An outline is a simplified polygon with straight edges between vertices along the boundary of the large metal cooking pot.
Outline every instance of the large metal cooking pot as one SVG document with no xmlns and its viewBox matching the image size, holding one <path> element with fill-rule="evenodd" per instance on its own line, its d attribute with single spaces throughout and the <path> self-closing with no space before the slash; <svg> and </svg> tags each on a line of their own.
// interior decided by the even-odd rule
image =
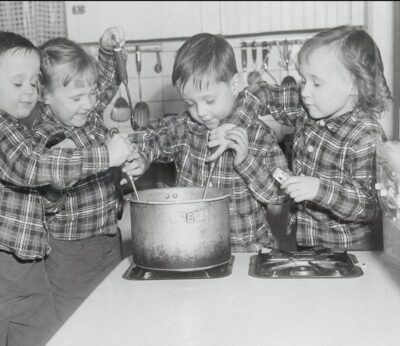
<svg viewBox="0 0 400 346">
<path fill-rule="evenodd" d="M 229 262 L 231 255 L 229 217 L 229 194 L 217 188 L 208 188 L 206 200 L 201 198 L 205 188 L 197 187 L 187 187 L 183 188 L 169 188 L 151 189 L 139 191 L 139 200 L 129 197 L 130 205 L 132 236 L 132 244 L 133 260 L 136 265 L 144 268 L 156 270 L 185 271 L 192 271 L 210 268 Z"/>
</svg>

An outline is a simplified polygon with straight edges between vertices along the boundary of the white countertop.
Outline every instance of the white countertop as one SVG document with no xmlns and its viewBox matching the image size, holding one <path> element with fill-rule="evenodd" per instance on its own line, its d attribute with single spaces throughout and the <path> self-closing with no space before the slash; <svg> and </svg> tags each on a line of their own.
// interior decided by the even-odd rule
<svg viewBox="0 0 400 346">
<path fill-rule="evenodd" d="M 254 345 L 357 346 L 400 345 L 400 269 L 391 266 L 383 260 L 383 252 L 350 252 L 355 255 L 360 263 L 365 263 L 363 276 L 354 278 L 324 279 L 261 279 L 248 276 L 250 254 L 235 254 L 232 275 L 223 278 L 200 280 L 155 280 L 141 281 L 127 280 L 121 277 L 131 264 L 131 257 L 125 258 L 96 289 L 50 341 L 47 346 L 122 346 L 127 345 L 150 346 L 162 345 L 181 346 L 241 346 Z"/>
</svg>

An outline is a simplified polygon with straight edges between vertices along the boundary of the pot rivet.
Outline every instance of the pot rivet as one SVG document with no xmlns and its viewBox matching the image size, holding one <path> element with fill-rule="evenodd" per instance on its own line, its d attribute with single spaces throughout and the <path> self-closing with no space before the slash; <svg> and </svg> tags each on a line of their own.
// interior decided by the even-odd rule
<svg viewBox="0 0 400 346">
<path fill-rule="evenodd" d="M 167 199 L 169 199 L 170 195 L 169 197 L 169 194 L 165 194 L 164 198 Z"/>
<path fill-rule="evenodd" d="M 178 197 L 176 193 L 175 193 L 171 196 L 176 199 Z"/>
</svg>

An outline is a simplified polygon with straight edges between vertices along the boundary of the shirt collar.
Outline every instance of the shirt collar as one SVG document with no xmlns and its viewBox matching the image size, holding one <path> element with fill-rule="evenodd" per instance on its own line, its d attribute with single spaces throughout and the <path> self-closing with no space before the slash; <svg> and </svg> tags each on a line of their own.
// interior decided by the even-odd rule
<svg viewBox="0 0 400 346">
<path fill-rule="evenodd" d="M 8 113 L 2 110 L 0 110 L 0 117 L 13 124 L 16 126 L 22 126 L 23 128 L 27 128 L 23 123 L 19 121 L 20 120 L 12 116 Z"/>
<path fill-rule="evenodd" d="M 188 112 L 186 112 L 186 114 L 188 118 L 188 123 L 187 121 L 188 127 L 188 131 L 196 135 L 200 135 L 208 132 L 209 131 L 207 127 L 204 125 L 199 123 L 192 118 Z"/>
<path fill-rule="evenodd" d="M 315 120 L 313 119 L 307 114 L 304 120 L 304 124 L 307 126 L 314 126 L 318 125 L 322 127 L 326 127 L 327 129 L 333 133 L 335 133 L 340 127 L 344 126 L 346 122 L 350 121 L 353 115 L 357 114 L 359 110 L 359 109 L 356 108 L 352 110 L 339 116 L 339 117 L 323 119 Z"/>
</svg>

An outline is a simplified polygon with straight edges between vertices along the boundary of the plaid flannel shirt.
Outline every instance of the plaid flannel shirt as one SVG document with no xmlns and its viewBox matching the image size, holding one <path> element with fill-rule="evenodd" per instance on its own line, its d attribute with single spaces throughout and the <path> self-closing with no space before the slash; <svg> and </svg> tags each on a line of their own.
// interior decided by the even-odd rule
<svg viewBox="0 0 400 346">
<path fill-rule="evenodd" d="M 30 129 L 3 111 L 0 112 L 0 249 L 14 253 L 19 259 L 30 260 L 43 257 L 50 252 L 44 208 L 39 190 L 35 187 L 52 184 L 58 188 L 65 188 L 71 186 L 80 179 L 104 170 L 109 167 L 109 155 L 105 145 L 95 145 L 91 147 L 84 147 L 80 150 L 64 148 L 45 149 L 48 139 L 58 131 L 50 126 L 38 130 Z"/>
<path fill-rule="evenodd" d="M 50 197 L 59 195 L 60 200 L 46 199 L 46 214 L 48 230 L 52 237 L 61 240 L 76 240 L 85 239 L 101 235 L 109 235 L 116 234 L 118 229 L 117 207 L 113 170 L 110 169 L 104 172 L 93 175 L 79 181 L 72 187 L 59 191 L 49 187 L 44 196 Z M 104 124 L 102 117 L 105 109 L 117 92 L 120 82 L 116 73 L 114 54 L 106 52 L 100 48 L 99 55 L 99 78 L 96 93 L 97 100 L 94 109 L 90 112 L 86 124 L 82 127 L 78 128 L 66 126 L 56 118 L 49 107 L 43 105 L 43 118 L 39 128 L 45 131 L 49 128 L 53 128 L 64 133 L 67 138 L 73 141 L 78 149 L 104 144 L 109 135 L 109 131 Z"/>
<path fill-rule="evenodd" d="M 211 178 L 211 185 L 226 190 L 230 195 L 230 223 L 232 252 L 248 252 L 257 251 L 260 247 L 269 245 L 271 241 L 270 236 L 270 228 L 266 218 L 265 204 L 281 204 L 285 198 L 271 174 L 272 168 L 279 167 L 287 172 L 287 162 L 275 138 L 273 131 L 260 121 L 254 123 L 248 128 L 249 148 L 249 154 L 240 164 L 234 165 L 232 151 L 226 151 L 218 160 Z M 159 122 L 157 128 L 153 130 L 149 129 L 136 132 L 129 137 L 138 144 L 150 162 L 154 160 L 168 162 L 174 161 L 177 169 L 177 177 L 176 186 L 180 187 L 199 186 L 205 186 L 209 174 L 210 164 L 206 160 L 211 153 L 207 146 L 208 131 L 206 127 L 192 120 L 189 113 L 185 112 L 177 116 L 166 117 Z"/>
<path fill-rule="evenodd" d="M 290 214 L 289 231 L 297 228 L 297 244 L 304 246 L 322 246 L 345 249 L 370 237 L 376 226 L 376 219 L 380 209 L 374 187 L 376 179 L 375 158 L 376 145 L 386 139 L 383 129 L 373 114 L 369 114 L 356 109 L 337 118 L 314 121 L 302 107 L 298 87 L 289 88 L 273 87 L 263 83 L 248 88 L 240 96 L 234 114 L 239 125 L 248 126 L 257 116 L 270 114 L 279 122 L 285 125 L 296 126 L 293 147 L 293 174 L 298 175 L 311 176 L 319 178 L 320 184 L 317 196 L 311 201 L 294 204 Z"/>
</svg>

